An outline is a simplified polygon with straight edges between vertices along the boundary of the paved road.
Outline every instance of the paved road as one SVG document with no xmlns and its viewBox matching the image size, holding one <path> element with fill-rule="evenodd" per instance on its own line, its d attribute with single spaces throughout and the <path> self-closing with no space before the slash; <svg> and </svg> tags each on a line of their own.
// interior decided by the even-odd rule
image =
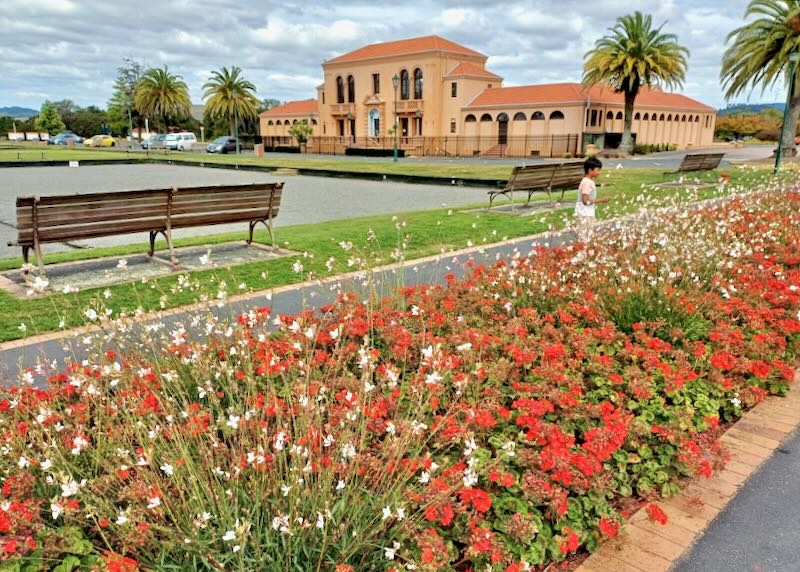
<svg viewBox="0 0 800 572">
<path fill-rule="evenodd" d="M 459 186 L 424 185 L 324 177 L 292 176 L 277 177 L 268 173 L 153 164 L 143 165 L 124 164 L 77 167 L 33 167 L 0 169 L 0 258 L 20 256 L 20 248 L 7 247 L 7 242 L 16 238 L 15 197 L 39 194 L 63 195 L 67 194 L 193 185 L 285 181 L 286 186 L 275 227 L 312 223 L 363 216 L 439 208 L 444 204 L 451 206 L 482 203 L 487 199 L 485 189 Z M 174 237 L 194 236 L 232 231 L 246 232 L 246 224 L 179 229 L 173 232 Z M 124 235 L 81 241 L 80 245 L 91 246 L 123 244 L 147 241 L 147 235 Z M 47 244 L 44 253 L 70 248 L 62 244 Z"/>
<path fill-rule="evenodd" d="M 783 446 L 742 488 L 737 495 L 711 525 L 704 536 L 684 558 L 675 565 L 673 572 L 800 572 L 800 431 L 796 431 Z"/>
</svg>

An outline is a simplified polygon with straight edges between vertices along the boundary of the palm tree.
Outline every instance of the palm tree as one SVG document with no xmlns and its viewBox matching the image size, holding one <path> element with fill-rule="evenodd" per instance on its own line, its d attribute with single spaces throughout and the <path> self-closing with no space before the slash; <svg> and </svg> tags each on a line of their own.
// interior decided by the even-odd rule
<svg viewBox="0 0 800 572">
<path fill-rule="evenodd" d="M 583 82 L 585 89 L 597 83 L 607 83 L 615 90 L 624 94 L 625 105 L 623 134 L 620 149 L 628 153 L 633 149 L 631 131 L 634 102 L 642 86 L 656 84 L 671 88 L 675 86 L 682 87 L 687 67 L 688 50 L 679 44 L 674 34 L 661 33 L 661 28 L 652 28 L 652 16 L 637 12 L 618 18 L 614 27 L 609 28 L 610 34 L 597 40 L 595 47 L 585 55 Z"/>
<path fill-rule="evenodd" d="M 720 76 L 727 100 L 747 91 L 751 91 L 760 85 L 763 90 L 782 79 L 788 80 L 790 54 L 800 48 L 800 17 L 800 0 L 752 0 L 746 9 L 745 18 L 757 17 L 731 32 L 726 39 L 733 44 L 724 52 Z M 790 95 L 788 125 L 796 125 L 800 114 L 800 82 L 794 81 L 794 92 Z M 785 153 L 793 153 L 796 130 L 788 128 L 781 143 Z"/>
<path fill-rule="evenodd" d="M 158 117 L 163 120 L 164 132 L 168 132 L 168 117 L 173 116 L 185 117 L 189 115 L 191 104 L 187 86 L 180 76 L 170 73 L 166 65 L 162 68 L 151 68 L 143 74 L 136 87 L 136 92 L 134 98 L 135 107 L 141 114 L 153 117 Z"/>
<path fill-rule="evenodd" d="M 241 77 L 241 71 L 239 67 L 233 66 L 230 70 L 224 66 L 220 71 L 213 72 L 211 77 L 203 86 L 204 91 L 203 98 L 206 102 L 206 110 L 212 118 L 221 116 L 229 118 L 231 136 L 238 130 L 238 119 L 257 118 L 257 109 L 260 103 L 255 94 L 256 88 L 252 83 Z"/>
</svg>

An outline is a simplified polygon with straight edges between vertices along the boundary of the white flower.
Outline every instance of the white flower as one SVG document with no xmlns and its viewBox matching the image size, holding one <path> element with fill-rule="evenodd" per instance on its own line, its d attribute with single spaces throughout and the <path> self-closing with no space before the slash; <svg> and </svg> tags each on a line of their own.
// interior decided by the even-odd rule
<svg viewBox="0 0 800 572">
<path fill-rule="evenodd" d="M 304 268 L 302 263 L 298 261 L 295 261 L 292 266 L 292 271 L 298 274 L 302 273 L 303 269 Z"/>
<path fill-rule="evenodd" d="M 336 489 L 337 490 L 341 490 L 345 488 L 345 481 L 340 479 L 337 484 Z"/>
<path fill-rule="evenodd" d="M 78 493 L 79 485 L 75 480 L 72 480 L 67 483 L 61 485 L 62 491 L 62 497 L 68 497 L 73 496 Z"/>
<path fill-rule="evenodd" d="M 236 536 L 234 532 L 235 531 L 229 530 L 223 535 L 222 539 L 223 541 L 228 542 L 233 540 L 237 537 Z"/>
<path fill-rule="evenodd" d="M 397 519 L 399 520 L 403 520 L 405 517 L 405 509 L 401 507 L 398 507 L 397 510 Z"/>
<path fill-rule="evenodd" d="M 23 333 L 27 331 L 27 327 L 24 323 L 20 323 L 18 327 L 19 331 L 23 332 Z"/>
<path fill-rule="evenodd" d="M 389 560 L 395 560 L 396 552 L 401 548 L 401 544 L 394 540 L 392 548 L 385 548 L 385 558 Z"/>
<path fill-rule="evenodd" d="M 148 503 L 147 508 L 150 509 L 154 509 L 159 506 L 161 505 L 160 497 L 156 496 L 153 497 L 148 499 Z"/>
<path fill-rule="evenodd" d="M 163 464 L 160 468 L 163 472 L 169 476 L 171 476 L 174 474 L 174 470 L 173 466 L 167 463 Z"/>
<path fill-rule="evenodd" d="M 469 342 L 465 343 L 457 346 L 456 349 L 459 351 L 467 351 L 471 349 L 473 345 Z"/>
<path fill-rule="evenodd" d="M 392 517 L 392 513 L 391 508 L 387 506 L 382 509 L 382 520 L 386 520 Z"/>
<path fill-rule="evenodd" d="M 324 520 L 324 516 L 320 513 L 317 513 L 316 527 L 320 529 L 323 529 L 325 524 Z"/>
<path fill-rule="evenodd" d="M 30 465 L 29 461 L 28 460 L 25 456 L 21 456 L 19 459 L 18 464 L 19 468 L 24 468 Z"/>
<path fill-rule="evenodd" d="M 121 259 L 118 261 L 117 268 L 118 269 L 123 270 L 127 269 L 127 264 L 128 264 L 126 259 Z"/>
<path fill-rule="evenodd" d="M 128 522 L 128 518 L 125 512 L 120 512 L 117 517 L 116 522 L 116 524 L 121 526 L 122 525 L 126 524 Z"/>
<path fill-rule="evenodd" d="M 226 423 L 227 426 L 233 429 L 238 429 L 239 419 L 240 421 L 240 416 L 232 415 L 230 415 L 228 420 Z"/>
<path fill-rule="evenodd" d="M 63 511 L 62 507 L 59 505 L 54 503 L 50 503 L 50 508 L 52 515 L 53 520 L 55 520 L 60 516 Z"/>
</svg>

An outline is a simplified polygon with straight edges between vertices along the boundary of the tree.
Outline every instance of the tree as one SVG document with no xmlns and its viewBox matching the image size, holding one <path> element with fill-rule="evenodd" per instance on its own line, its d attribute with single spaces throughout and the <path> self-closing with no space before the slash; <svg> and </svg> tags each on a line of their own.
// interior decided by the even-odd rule
<svg viewBox="0 0 800 572">
<path fill-rule="evenodd" d="M 280 106 L 282 104 L 279 100 L 271 98 L 266 98 L 261 100 L 257 109 L 258 113 Z"/>
<path fill-rule="evenodd" d="M 313 132 L 313 128 L 309 124 L 307 120 L 303 119 L 303 120 L 292 124 L 288 131 L 298 142 L 301 147 L 305 145 Z"/>
<path fill-rule="evenodd" d="M 77 112 L 80 108 L 71 100 L 66 99 L 52 102 L 65 125 L 65 128 L 73 131 L 77 133 L 73 125 L 73 114 Z"/>
<path fill-rule="evenodd" d="M 123 58 L 124 64 L 117 68 L 117 75 L 112 96 L 108 103 L 109 118 L 112 119 L 112 131 L 119 133 L 125 132 L 124 126 L 127 124 L 129 136 L 133 132 L 134 114 L 139 119 L 135 104 L 136 88 L 144 73 L 144 65 L 130 58 Z"/>
<path fill-rule="evenodd" d="M 234 66 L 229 70 L 225 66 L 219 71 L 213 72 L 211 77 L 203 86 L 204 92 L 203 97 L 206 102 L 206 110 L 210 117 L 227 117 L 230 127 L 230 136 L 237 131 L 237 120 L 242 119 L 251 119 L 257 116 L 257 110 L 260 103 L 255 94 L 256 88 L 252 83 L 241 77 L 241 69 Z"/>
<path fill-rule="evenodd" d="M 191 105 L 187 86 L 180 76 L 172 74 L 166 65 L 162 68 L 150 68 L 143 74 L 136 87 L 134 101 L 136 109 L 143 115 L 162 119 L 164 132 L 168 131 L 169 117 L 184 117 L 189 115 Z"/>
<path fill-rule="evenodd" d="M 800 48 L 798 36 L 800 29 L 800 0 L 751 0 L 745 12 L 745 19 L 756 18 L 733 31 L 726 38 L 732 44 L 724 52 L 720 76 L 727 100 L 747 91 L 752 91 L 759 85 L 763 91 L 783 78 L 788 82 L 790 54 Z M 794 89 L 789 98 L 788 125 L 796 125 L 800 116 L 800 82 L 796 79 L 800 70 L 796 70 Z M 794 154 L 794 139 L 797 129 L 788 129 L 781 144 L 785 153 Z"/>
<path fill-rule="evenodd" d="M 89 106 L 85 108 L 80 108 L 75 111 L 72 116 L 72 123 L 70 129 L 81 136 L 89 137 L 102 132 L 108 123 L 108 113 L 95 106 Z"/>
<path fill-rule="evenodd" d="M 35 121 L 34 126 L 38 131 L 50 133 L 57 133 L 65 129 L 65 125 L 60 116 L 54 104 L 49 101 L 45 101 L 42 105 L 38 116 Z"/>
<path fill-rule="evenodd" d="M 598 39 L 594 49 L 585 54 L 583 85 L 587 88 L 598 83 L 607 83 L 618 92 L 623 93 L 625 102 L 623 134 L 620 149 L 625 152 L 631 152 L 633 145 L 631 131 L 635 99 L 643 85 L 658 85 L 670 88 L 681 87 L 686 73 L 689 51 L 678 43 L 675 35 L 660 32 L 662 27 L 652 28 L 652 17 L 638 12 L 618 18 L 614 27 L 609 28 L 610 34 Z"/>
</svg>

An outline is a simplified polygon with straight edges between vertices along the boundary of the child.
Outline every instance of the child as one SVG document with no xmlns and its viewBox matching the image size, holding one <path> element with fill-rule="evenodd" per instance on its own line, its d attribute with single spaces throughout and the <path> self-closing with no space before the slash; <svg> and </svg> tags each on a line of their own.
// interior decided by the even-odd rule
<svg viewBox="0 0 800 572">
<path fill-rule="evenodd" d="M 582 236 L 584 230 L 594 222 L 596 217 L 595 206 L 597 204 L 608 202 L 608 198 L 602 199 L 597 199 L 597 194 L 596 185 L 594 181 L 600 174 L 602 167 L 602 162 L 594 157 L 590 157 L 584 163 L 584 169 L 585 175 L 579 186 L 575 210 L 576 223 Z"/>
</svg>

